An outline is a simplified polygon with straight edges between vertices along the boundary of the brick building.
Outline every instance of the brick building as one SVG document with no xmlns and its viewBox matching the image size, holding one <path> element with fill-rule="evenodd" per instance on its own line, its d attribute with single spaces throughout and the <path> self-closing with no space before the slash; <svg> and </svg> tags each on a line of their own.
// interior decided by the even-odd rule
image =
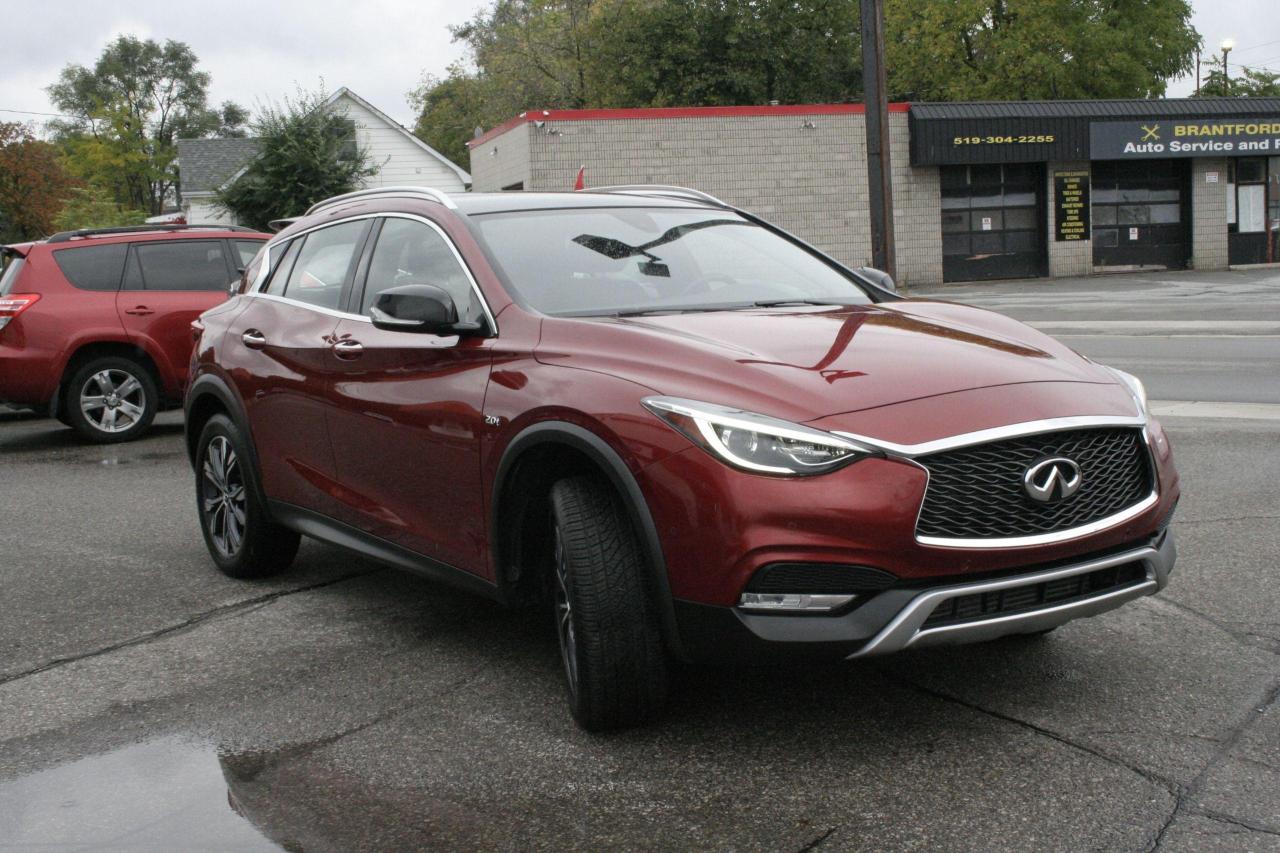
<svg viewBox="0 0 1280 853">
<path fill-rule="evenodd" d="M 1280 98 L 890 105 L 889 121 L 898 277 L 904 285 L 997 278 L 1080 275 L 1111 270 L 1209 268 L 1280 261 Z M 696 187 L 763 216 L 854 266 L 870 263 L 864 110 L 860 104 L 530 111 L 470 142 L 474 190 L 569 190 L 579 167 L 585 166 L 588 185 L 659 183 Z"/>
</svg>

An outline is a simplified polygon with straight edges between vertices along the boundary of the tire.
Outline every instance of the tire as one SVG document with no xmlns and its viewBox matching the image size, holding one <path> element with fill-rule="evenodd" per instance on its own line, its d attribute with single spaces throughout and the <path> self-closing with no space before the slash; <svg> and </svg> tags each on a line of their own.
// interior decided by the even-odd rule
<svg viewBox="0 0 1280 853">
<path fill-rule="evenodd" d="M 150 371 L 141 363 L 126 357 L 104 357 L 91 360 L 75 371 L 67 387 L 64 411 L 67 423 L 89 440 L 98 443 L 115 443 L 137 439 L 150 425 L 159 407 L 159 392 Z"/>
<path fill-rule="evenodd" d="M 587 477 L 575 477 L 557 482 L 551 490 L 553 559 L 552 578 L 555 620 L 572 715 L 579 725 L 590 732 L 618 729 L 645 723 L 658 716 L 664 705 L 667 687 L 666 659 L 653 600 L 647 588 L 645 561 L 634 532 L 615 494 L 601 482 Z"/>
<path fill-rule="evenodd" d="M 212 416 L 202 431 L 197 444 L 195 482 L 197 510 L 201 530 L 211 557 L 219 569 L 228 576 L 241 579 L 263 578 L 283 572 L 292 564 L 300 544 L 300 535 L 271 521 L 259 497 L 257 474 L 251 463 L 246 440 L 234 423 L 226 415 Z"/>
</svg>

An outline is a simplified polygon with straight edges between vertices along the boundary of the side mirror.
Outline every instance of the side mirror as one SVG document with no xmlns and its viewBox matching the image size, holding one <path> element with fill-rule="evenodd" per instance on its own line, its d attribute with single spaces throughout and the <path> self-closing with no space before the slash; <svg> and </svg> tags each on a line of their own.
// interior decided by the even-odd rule
<svg viewBox="0 0 1280 853">
<path fill-rule="evenodd" d="M 470 330 L 472 324 L 459 324 L 456 307 L 449 293 L 435 285 L 405 285 L 388 289 L 379 293 L 369 312 L 374 328 L 396 331 L 443 334 L 460 334 Z"/>
<path fill-rule="evenodd" d="M 881 270 L 867 266 L 856 268 L 855 272 L 860 276 L 876 286 L 891 293 L 897 293 L 896 283 L 893 278 L 887 273 Z"/>
</svg>

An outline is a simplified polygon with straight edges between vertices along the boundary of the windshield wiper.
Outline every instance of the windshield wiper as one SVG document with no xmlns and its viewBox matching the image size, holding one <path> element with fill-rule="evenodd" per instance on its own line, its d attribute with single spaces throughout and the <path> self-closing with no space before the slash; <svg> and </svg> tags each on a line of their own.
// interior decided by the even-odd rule
<svg viewBox="0 0 1280 853">
<path fill-rule="evenodd" d="M 844 305 L 839 301 L 803 299 L 778 299 L 776 300 L 761 300 L 753 303 L 753 307 L 778 307 L 794 305 L 812 305 L 833 306 Z"/>
</svg>

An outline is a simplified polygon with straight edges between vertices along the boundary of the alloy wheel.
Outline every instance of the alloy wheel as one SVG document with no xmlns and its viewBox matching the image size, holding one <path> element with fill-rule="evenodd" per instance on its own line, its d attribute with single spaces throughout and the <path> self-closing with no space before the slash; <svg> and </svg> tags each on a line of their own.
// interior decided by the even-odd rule
<svg viewBox="0 0 1280 853">
<path fill-rule="evenodd" d="M 229 441 L 224 435 L 218 435 L 208 442 L 202 464 L 201 495 L 202 514 L 214 546 L 223 557 L 232 557 L 238 552 L 243 541 L 247 520 L 246 490 L 237 454 Z"/>
<path fill-rule="evenodd" d="M 146 407 L 145 391 L 141 382 L 127 371 L 116 368 L 108 368 L 93 374 L 82 387 L 79 398 L 80 407 L 87 422 L 95 428 L 105 433 L 115 434 L 130 429 L 142 420 Z"/>
<path fill-rule="evenodd" d="M 572 604 L 569 592 L 568 562 L 561 531 L 558 524 L 555 528 L 554 556 L 555 564 L 555 612 L 561 656 L 571 693 L 576 696 L 578 689 L 578 676 L 576 639 L 572 616 Z"/>
</svg>

